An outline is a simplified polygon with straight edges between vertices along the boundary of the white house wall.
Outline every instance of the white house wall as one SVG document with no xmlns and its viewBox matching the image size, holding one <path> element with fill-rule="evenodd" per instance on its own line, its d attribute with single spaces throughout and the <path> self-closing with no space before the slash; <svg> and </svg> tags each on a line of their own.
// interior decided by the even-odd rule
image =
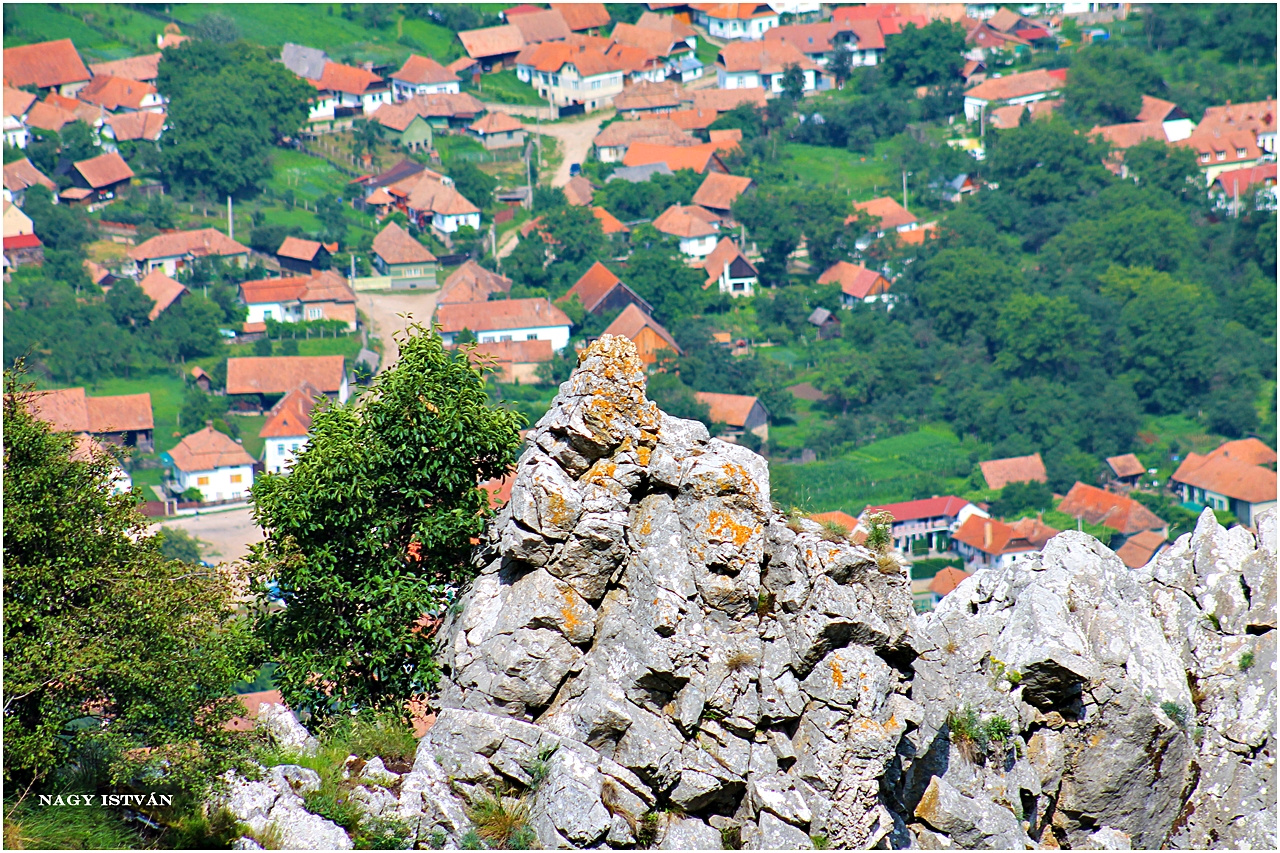
<svg viewBox="0 0 1280 853">
<path fill-rule="evenodd" d="M 175 479 L 181 492 L 194 487 L 200 491 L 204 500 L 209 501 L 232 500 L 246 498 L 253 483 L 253 472 L 252 465 L 241 465 L 224 467 L 206 471 L 186 472 L 175 468 Z"/>
<path fill-rule="evenodd" d="M 682 238 L 679 243 L 680 251 L 684 254 L 693 257 L 704 257 L 712 252 L 717 242 L 717 235 L 713 234 L 705 237 L 689 238 Z"/>
<path fill-rule="evenodd" d="M 307 445 L 307 435 L 288 437 L 274 437 L 265 439 L 264 452 L 264 466 L 267 471 L 275 473 L 287 473 L 291 468 L 296 455 Z"/>
<path fill-rule="evenodd" d="M 556 326 L 532 327 L 513 329 L 497 329 L 478 332 L 474 333 L 479 343 L 492 343 L 504 341 L 545 340 L 551 342 L 553 350 L 559 351 L 569 344 L 570 327 L 565 325 Z M 445 346 L 453 346 L 455 333 L 444 333 L 441 337 Z"/>
</svg>

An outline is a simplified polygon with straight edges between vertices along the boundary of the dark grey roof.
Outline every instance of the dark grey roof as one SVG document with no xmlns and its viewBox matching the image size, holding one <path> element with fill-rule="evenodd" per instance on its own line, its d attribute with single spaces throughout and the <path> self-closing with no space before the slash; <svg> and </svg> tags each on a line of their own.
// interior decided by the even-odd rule
<svg viewBox="0 0 1280 853">
<path fill-rule="evenodd" d="M 280 61 L 294 74 L 307 79 L 318 80 L 322 77 L 325 64 L 329 59 L 324 51 L 292 43 L 285 43 L 282 48 Z"/>
<path fill-rule="evenodd" d="M 617 169 L 607 178 L 606 183 L 618 179 L 634 183 L 646 182 L 655 174 L 670 175 L 674 173 L 667 164 L 662 162 L 628 167 L 624 166 Z"/>
<path fill-rule="evenodd" d="M 820 326 L 828 320 L 832 316 L 832 312 L 822 307 L 818 307 L 808 316 L 808 322 L 816 326 Z"/>
</svg>

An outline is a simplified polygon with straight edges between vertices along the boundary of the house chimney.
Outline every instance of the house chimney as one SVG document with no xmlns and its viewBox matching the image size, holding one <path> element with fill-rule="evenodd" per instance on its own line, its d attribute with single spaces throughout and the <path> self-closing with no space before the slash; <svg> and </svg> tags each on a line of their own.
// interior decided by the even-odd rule
<svg viewBox="0 0 1280 853">
<path fill-rule="evenodd" d="M 990 520 L 987 520 L 984 525 L 984 548 L 989 549 L 992 543 L 992 525 Z"/>
</svg>

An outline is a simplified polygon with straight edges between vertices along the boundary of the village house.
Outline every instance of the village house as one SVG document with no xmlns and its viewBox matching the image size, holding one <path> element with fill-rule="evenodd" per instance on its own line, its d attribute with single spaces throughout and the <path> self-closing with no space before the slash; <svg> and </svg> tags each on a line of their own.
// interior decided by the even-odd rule
<svg viewBox="0 0 1280 853">
<path fill-rule="evenodd" d="M 144 294 L 153 301 L 153 305 L 148 314 L 148 322 L 154 322 L 165 311 L 179 302 L 188 292 L 187 288 L 164 273 L 162 269 L 154 269 L 136 283 Z"/>
<path fill-rule="evenodd" d="M 26 265 L 42 265 L 44 260 L 44 249 L 42 241 L 33 233 L 8 236 L 3 237 L 3 258 L 7 267 L 18 267 Z"/>
<path fill-rule="evenodd" d="M 931 578 L 913 579 L 911 587 L 913 595 L 913 603 L 918 612 L 926 612 L 934 608 L 945 597 L 972 575 L 954 566 L 946 566 L 940 570 Z"/>
<path fill-rule="evenodd" d="M 670 119 L 664 117 L 630 121 L 616 121 L 603 128 L 593 140 L 597 158 L 603 163 L 613 163 L 623 161 L 630 145 L 636 142 L 646 142 L 670 146 L 689 146 L 698 145 L 699 141 Z"/>
<path fill-rule="evenodd" d="M 291 390 L 268 411 L 266 421 L 258 433 L 264 442 L 263 462 L 265 470 L 272 473 L 288 473 L 297 454 L 306 447 L 312 420 L 312 414 L 323 394 L 306 382 Z"/>
<path fill-rule="evenodd" d="M 1185 502 L 1230 512 L 1246 526 L 1255 527 L 1258 515 L 1276 504 L 1277 493 L 1276 452 L 1255 437 L 1225 443 L 1206 455 L 1188 453 L 1170 479 L 1170 487 L 1178 491 Z"/>
<path fill-rule="evenodd" d="M 36 95 L 4 85 L 3 90 L 3 123 L 4 143 L 12 148 L 25 149 L 31 137 L 25 121 L 26 113 L 36 101 Z"/>
<path fill-rule="evenodd" d="M 53 92 L 72 98 L 91 81 L 92 75 L 81 59 L 70 39 L 59 40 L 8 48 L 3 51 L 3 84 L 16 89 L 33 88 L 43 93 Z"/>
<path fill-rule="evenodd" d="M 1161 553 L 1169 548 L 1170 544 L 1166 536 L 1160 531 L 1141 531 L 1126 538 L 1123 543 L 1114 549 L 1116 554 L 1127 567 L 1136 569 L 1145 566 Z"/>
<path fill-rule="evenodd" d="M 646 313 L 652 313 L 653 307 L 637 294 L 598 260 L 575 283 L 564 296 L 557 300 L 555 304 L 562 304 L 576 297 L 586 312 L 598 316 L 625 308 L 628 305 L 635 305 Z"/>
<path fill-rule="evenodd" d="M 586 112 L 608 107 L 624 87 L 624 66 L 597 47 L 585 43 L 543 42 L 521 53 L 517 66 L 517 76 L 534 86 L 540 96 L 556 106 L 581 105 Z"/>
<path fill-rule="evenodd" d="M 494 378 L 499 382 L 529 384 L 539 382 L 537 371 L 540 364 L 552 360 L 554 353 L 550 340 L 511 340 L 507 341 L 493 341 L 475 344 L 470 354 L 472 363 L 478 366 L 483 365 L 494 370 Z"/>
<path fill-rule="evenodd" d="M 987 487 L 994 490 L 1001 489 L 1011 483 L 1020 482 L 1048 482 L 1047 473 L 1044 463 L 1039 453 L 1026 456 L 1012 457 L 989 460 L 979 462 L 979 467 Z"/>
<path fill-rule="evenodd" d="M 450 346 L 456 343 L 457 336 L 465 330 L 471 332 L 478 342 L 541 340 L 550 341 L 554 351 L 558 352 L 567 346 L 572 322 L 564 312 L 550 303 L 545 297 L 536 297 L 468 303 L 446 303 L 437 306 L 434 321 L 440 325 L 440 334 L 445 345 Z"/>
<path fill-rule="evenodd" d="M 467 260 L 447 277 L 437 297 L 437 304 L 452 302 L 483 302 L 488 300 L 492 294 L 510 292 L 513 283 L 511 279 L 489 270 L 473 260 Z"/>
<path fill-rule="evenodd" d="M 205 258 L 220 257 L 227 263 L 243 268 L 248 265 L 249 249 L 214 228 L 206 228 L 195 230 L 163 233 L 149 239 L 127 252 L 129 258 L 134 261 L 137 274 L 144 275 L 154 269 L 161 268 L 169 276 L 175 276 L 178 270 L 189 268 L 195 261 Z"/>
<path fill-rule="evenodd" d="M 464 128 L 487 110 L 486 106 L 468 91 L 455 94 L 448 93 L 427 95 L 418 95 L 400 105 L 411 109 L 430 125 L 433 130 L 460 129 Z"/>
<path fill-rule="evenodd" d="M 651 366 L 658 361 L 661 353 L 668 352 L 682 356 L 683 351 L 669 332 L 635 303 L 627 306 L 611 324 L 604 330 L 603 335 L 618 335 L 630 339 L 636 346 L 638 357 L 647 366 Z"/>
<path fill-rule="evenodd" d="M 81 101 L 98 106 L 110 112 L 164 112 L 165 101 L 153 85 L 120 77 L 103 75 L 94 77 L 91 82 L 80 91 L 77 96 Z"/>
<path fill-rule="evenodd" d="M 1101 525 L 1116 531 L 1109 544 L 1113 550 L 1120 547 L 1127 538 L 1144 531 L 1157 531 L 1163 536 L 1167 536 L 1167 523 L 1134 499 L 1077 481 L 1058 506 L 1058 511 L 1074 518 L 1096 525 Z"/>
<path fill-rule="evenodd" d="M 765 43 L 776 42 L 790 44 L 820 67 L 826 68 L 837 51 L 845 51 L 849 57 L 849 64 L 854 67 L 876 66 L 883 56 L 885 49 L 884 35 L 876 21 L 866 20 L 847 20 L 813 23 L 782 25 L 769 30 L 764 37 Z"/>
<path fill-rule="evenodd" d="M 95 79 L 100 76 L 110 76 L 135 81 L 154 84 L 158 77 L 159 64 L 163 55 L 161 51 L 148 54 L 129 57 L 105 62 L 90 64 L 89 69 Z"/>
<path fill-rule="evenodd" d="M 624 166 L 640 166 L 655 163 L 663 163 L 673 172 L 687 168 L 704 175 L 711 170 L 728 174 L 728 170 L 720 157 L 715 143 L 703 143 L 691 146 L 677 146 L 657 144 L 648 142 L 633 142 L 629 147 L 623 161 Z"/>
<path fill-rule="evenodd" d="M 1066 70 L 1054 71 L 1039 69 L 1032 71 L 990 78 L 965 92 L 964 103 L 965 116 L 968 121 L 980 121 L 983 115 L 995 107 L 1027 104 L 1060 95 L 1065 87 Z"/>
<path fill-rule="evenodd" d="M 154 142 L 158 141 L 166 127 L 167 116 L 164 112 L 142 112 L 114 114 L 107 117 L 100 131 L 100 137 L 104 151 L 116 151 L 118 142 Z"/>
<path fill-rule="evenodd" d="M 303 77 L 318 91 L 310 104 L 309 122 L 323 122 L 372 114 L 381 106 L 392 102 L 391 88 L 386 80 L 369 70 L 327 61 L 318 79 Z"/>
<path fill-rule="evenodd" d="M 84 462 L 91 462 L 104 453 L 112 459 L 112 470 L 110 481 L 111 494 L 116 495 L 126 494 L 132 491 L 132 479 L 128 472 L 123 468 L 116 453 L 112 452 L 107 446 L 90 435 L 81 433 L 76 436 L 75 443 L 70 455 L 71 461 Z"/>
<path fill-rule="evenodd" d="M 519 30 L 525 45 L 549 42 L 563 41 L 570 38 L 572 32 L 563 14 L 555 9 L 545 9 L 526 5 L 505 10 L 503 14 L 509 24 Z"/>
<path fill-rule="evenodd" d="M 717 285 L 719 292 L 734 297 L 743 296 L 752 297 L 759 282 L 758 271 L 742 252 L 739 246 L 727 236 L 721 238 L 712 250 L 705 258 L 701 265 L 707 276 L 703 286 L 704 290 Z"/>
<path fill-rule="evenodd" d="M 344 356 L 325 356 L 232 357 L 227 360 L 226 394 L 230 396 L 256 397 L 267 408 L 291 390 L 309 384 L 330 399 L 344 404 L 349 396 L 349 384 Z M 251 404 L 256 400 L 250 399 L 243 402 Z"/>
<path fill-rule="evenodd" d="M 604 55 L 623 73 L 623 87 L 643 82 L 664 82 L 671 71 L 671 64 L 662 58 L 642 48 L 617 43 L 611 40 L 604 48 Z"/>
<path fill-rule="evenodd" d="M 779 26 L 780 16 L 768 3 L 736 3 L 704 4 L 689 4 L 694 14 L 694 22 L 706 28 L 712 38 L 731 40 L 760 40 L 769 29 Z"/>
<path fill-rule="evenodd" d="M 593 216 L 601 223 L 601 227 L 604 234 L 609 237 L 613 237 L 616 235 L 624 235 L 630 233 L 630 228 L 603 207 L 595 206 L 591 208 Z"/>
<path fill-rule="evenodd" d="M 768 441 L 769 412 L 756 396 L 706 392 L 694 392 L 697 401 L 708 406 L 710 419 L 714 424 L 724 424 L 726 428 L 718 437 L 723 440 L 736 443 L 749 433 L 764 441 Z"/>
<path fill-rule="evenodd" d="M 658 60 L 663 71 L 657 82 L 670 76 L 677 76 L 675 69 L 684 60 L 692 57 L 698 39 L 692 28 L 669 16 L 659 16 L 647 11 L 635 24 L 621 22 L 616 25 L 610 35 L 611 40 L 617 45 L 642 51 Z"/>
<path fill-rule="evenodd" d="M 145 453 L 153 451 L 154 419 L 150 393 L 93 397 L 88 397 L 83 387 L 34 392 L 29 400 L 33 416 L 49 424 L 54 432 L 83 433 L 118 446 L 134 448 Z"/>
<path fill-rule="evenodd" d="M 609 25 L 612 19 L 605 5 L 601 3 L 549 3 L 550 9 L 561 15 L 568 28 L 572 32 L 598 32 Z"/>
<path fill-rule="evenodd" d="M 26 235 L 34 235 L 34 223 L 18 206 L 6 200 L 3 204 L 3 234 L 4 238 Z"/>
<path fill-rule="evenodd" d="M 859 515 L 859 525 L 864 530 L 870 530 L 870 516 L 880 512 L 889 512 L 893 517 L 891 532 L 894 548 L 905 554 L 941 553 L 949 550 L 951 535 L 971 517 L 988 518 L 988 514 L 970 501 L 954 496 L 943 496 L 883 505 L 868 505 Z"/>
<path fill-rule="evenodd" d="M 811 312 L 806 321 L 818 330 L 818 340 L 827 340 L 842 337 L 842 327 L 840 319 L 837 314 L 822 307 L 817 307 Z"/>
<path fill-rule="evenodd" d="M 526 137 L 526 129 L 518 119 L 508 114 L 500 112 L 490 112 L 467 127 L 469 134 L 478 139 L 486 150 L 492 150 L 524 146 Z"/>
<path fill-rule="evenodd" d="M 1027 518 L 1011 524 L 974 514 L 970 516 L 954 532 L 951 538 L 955 552 L 963 558 L 966 571 L 973 572 L 985 568 L 1002 568 L 1027 559 L 1042 550 L 1047 541 L 1060 532 L 1036 519 Z"/>
<path fill-rule="evenodd" d="M 902 233 L 914 230 L 919 226 L 918 219 L 894 199 L 886 196 L 854 204 L 855 213 L 847 218 L 845 224 L 853 224 L 858 218 L 858 213 L 875 219 L 875 224 L 870 226 L 867 233 L 857 239 L 854 244 L 863 252 L 876 239 L 882 238 L 888 233 L 895 232 Z"/>
<path fill-rule="evenodd" d="M 717 57 L 717 85 L 722 89 L 762 88 L 776 94 L 782 93 L 785 71 L 794 65 L 803 72 L 803 91 L 807 92 L 829 87 L 830 79 L 821 68 L 791 43 L 782 41 L 764 41 L 760 42 L 732 42 L 721 49 Z"/>
<path fill-rule="evenodd" d="M 399 70 L 390 75 L 392 93 L 394 101 L 403 101 L 416 95 L 439 94 L 446 93 L 457 94 L 460 90 L 460 80 L 457 74 L 441 65 L 433 58 L 411 53 Z"/>
<path fill-rule="evenodd" d="M 1116 489 L 1129 489 L 1137 486 L 1141 478 L 1146 472 L 1146 468 L 1135 454 L 1131 453 L 1105 458 L 1110 471 L 1110 480 L 1109 487 Z"/>
<path fill-rule="evenodd" d="M 1194 131 L 1178 144 L 1192 149 L 1206 178 L 1206 185 L 1211 185 L 1222 172 L 1256 166 L 1265 155 L 1275 155 L 1276 101 L 1272 99 L 1268 101 L 1209 107 Z"/>
<path fill-rule="evenodd" d="M 355 331 L 357 324 L 355 295 L 341 274 L 331 270 L 314 273 L 309 276 L 297 276 L 262 279 L 242 282 L 239 286 L 240 299 L 248 307 L 248 323 L 264 323 L 268 320 L 285 323 L 293 323 L 321 320 L 336 320 L 345 323 L 348 331 Z"/>
<path fill-rule="evenodd" d="M 485 72 L 502 70 L 512 65 L 517 54 L 526 47 L 526 42 L 520 30 L 511 23 L 497 26 L 458 32 L 458 36 L 469 58 L 475 60 Z"/>
<path fill-rule="evenodd" d="M 427 119 L 421 116 L 413 103 L 382 104 L 369 118 L 384 128 L 390 140 L 411 151 L 424 150 L 431 150 L 433 146 L 433 129 Z"/>
<path fill-rule="evenodd" d="M 756 186 L 752 178 L 716 172 L 709 172 L 693 196 L 692 203 L 716 214 L 727 224 L 732 223 L 732 207 L 738 199 L 753 192 Z"/>
<path fill-rule="evenodd" d="M 337 247 L 336 243 L 329 246 L 320 242 L 294 237 L 286 237 L 275 253 L 277 260 L 283 269 L 304 274 L 308 274 L 329 268 L 332 253 Z"/>
<path fill-rule="evenodd" d="M 719 236 L 719 219 L 715 215 L 696 206 L 673 205 L 653 220 L 652 225 L 658 231 L 678 238 L 680 251 L 689 257 L 702 258 L 710 254 L 715 247 Z"/>
<path fill-rule="evenodd" d="M 575 175 L 563 186 L 563 193 L 567 203 L 571 206 L 579 206 L 586 207 L 591 205 L 594 197 L 595 187 L 583 175 Z"/>
<path fill-rule="evenodd" d="M 239 500 L 247 497 L 254 480 L 254 460 L 237 441 L 209 426 L 185 437 L 172 449 L 161 456 L 171 467 L 170 491 L 178 496 L 193 488 L 199 491 L 202 501 L 209 502 Z"/>
<path fill-rule="evenodd" d="M 613 98 L 613 105 L 619 115 L 627 118 L 660 117 L 680 108 L 687 100 L 686 94 L 680 85 L 672 81 L 658 83 L 643 81 L 628 88 Z"/>
<path fill-rule="evenodd" d="M 393 195 L 398 190 L 408 193 L 404 196 L 403 208 L 413 222 L 421 228 L 432 227 L 446 234 L 457 232 L 461 227 L 469 227 L 478 231 L 480 227 L 481 210 L 462 195 L 453 185 L 452 181 L 425 170 L 423 175 L 387 188 Z"/>
<path fill-rule="evenodd" d="M 392 277 L 391 289 L 416 289 L 420 287 L 432 288 L 436 286 L 437 259 L 429 250 L 415 239 L 405 229 L 395 222 L 389 222 L 375 237 L 372 244 L 373 263 L 380 275 Z"/>
<path fill-rule="evenodd" d="M 891 284 L 887 278 L 881 273 L 847 261 L 838 261 L 822 273 L 816 283 L 821 284 L 839 284 L 841 288 L 840 300 L 842 308 L 849 309 L 860 303 L 872 303 L 878 301 L 891 302 L 889 291 Z"/>
<path fill-rule="evenodd" d="M 26 157 L 3 165 L 3 199 L 21 206 L 25 198 L 25 191 L 32 186 L 37 185 L 44 186 L 53 193 L 57 193 L 57 187 L 55 183 L 42 173 Z"/>
<path fill-rule="evenodd" d="M 755 88 L 731 90 L 714 88 L 695 89 L 691 94 L 693 107 L 700 110 L 713 110 L 719 113 L 727 112 L 741 105 L 745 104 L 755 109 L 764 108 L 767 104 L 768 94 L 763 88 Z"/>
<path fill-rule="evenodd" d="M 128 187 L 135 174 L 118 153 L 105 153 L 95 157 L 73 163 L 72 176 L 76 187 L 90 191 L 89 199 L 93 201 L 104 201 L 114 199 L 120 192 Z"/>
<path fill-rule="evenodd" d="M 1252 203 L 1263 209 L 1275 210 L 1280 196 L 1277 192 L 1277 163 L 1271 162 L 1249 167 L 1220 172 L 1212 183 L 1211 192 L 1216 198 L 1216 206 L 1237 216 Z"/>
</svg>

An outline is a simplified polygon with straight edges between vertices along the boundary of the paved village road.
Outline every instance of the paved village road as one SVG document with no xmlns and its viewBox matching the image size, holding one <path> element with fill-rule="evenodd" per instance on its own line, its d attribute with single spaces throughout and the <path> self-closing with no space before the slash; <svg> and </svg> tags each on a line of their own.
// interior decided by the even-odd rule
<svg viewBox="0 0 1280 853">
<path fill-rule="evenodd" d="M 165 527 L 182 530 L 203 542 L 202 548 L 203 558 L 212 563 L 234 562 L 247 556 L 251 545 L 262 540 L 262 532 L 253 522 L 251 510 L 247 507 L 217 512 L 206 512 L 196 515 L 157 519 L 153 527 Z"/>
<path fill-rule="evenodd" d="M 614 112 L 610 109 L 600 111 L 576 120 L 545 124 L 540 127 L 540 132 L 558 140 L 560 150 L 564 156 L 550 184 L 555 187 L 564 187 L 570 179 L 570 166 L 574 163 L 581 163 L 585 162 L 595 136 L 599 133 L 600 127 L 605 120 L 613 116 Z"/>
<path fill-rule="evenodd" d="M 398 349 L 393 336 L 398 332 L 404 332 L 410 320 L 398 315 L 405 314 L 410 315 L 413 322 L 428 324 L 434 312 L 438 291 L 431 292 L 411 290 L 357 294 L 357 306 L 366 318 L 370 334 L 380 339 L 383 346 L 383 354 L 378 372 L 384 371 L 398 360 Z"/>
</svg>

